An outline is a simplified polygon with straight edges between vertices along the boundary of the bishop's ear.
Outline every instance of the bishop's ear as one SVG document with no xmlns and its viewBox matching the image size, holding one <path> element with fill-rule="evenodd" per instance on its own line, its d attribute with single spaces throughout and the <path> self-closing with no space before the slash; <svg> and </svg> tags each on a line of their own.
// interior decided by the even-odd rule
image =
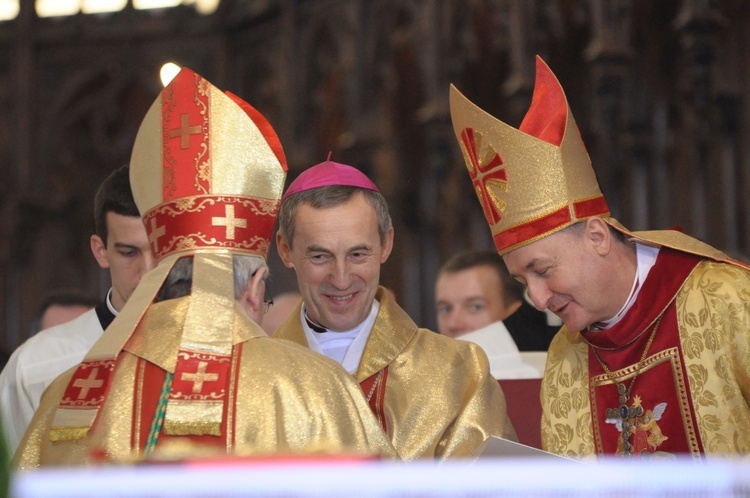
<svg viewBox="0 0 750 498">
<path fill-rule="evenodd" d="M 286 239 L 282 235 L 280 231 L 276 234 L 276 244 L 279 256 L 283 263 L 287 268 L 295 268 L 292 260 L 292 250 Z"/>
<path fill-rule="evenodd" d="M 594 250 L 601 256 L 605 256 L 610 252 L 612 245 L 612 235 L 609 229 L 609 225 L 600 217 L 593 217 L 586 220 L 586 225 L 585 232 L 587 241 L 591 244 Z"/>
<path fill-rule="evenodd" d="M 264 305 L 265 282 L 264 278 L 267 272 L 267 267 L 261 267 L 252 275 L 248 282 L 246 291 L 243 297 L 243 305 L 244 305 L 255 314 L 262 313 Z"/>
</svg>

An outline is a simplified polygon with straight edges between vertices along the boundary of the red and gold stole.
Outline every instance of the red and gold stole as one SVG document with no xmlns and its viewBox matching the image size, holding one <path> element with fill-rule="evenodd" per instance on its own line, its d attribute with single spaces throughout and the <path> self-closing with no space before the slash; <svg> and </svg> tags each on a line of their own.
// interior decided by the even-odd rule
<svg viewBox="0 0 750 498">
<path fill-rule="evenodd" d="M 131 432 L 131 446 L 142 454 L 148 442 L 150 429 L 157 412 L 161 394 L 161 390 L 167 372 L 150 362 L 139 358 L 134 384 L 133 426 Z M 174 438 L 187 438 L 202 445 L 224 447 L 229 448 L 233 447 L 235 434 L 234 425 L 236 418 L 236 393 L 243 342 L 234 346 L 234 352 L 225 378 L 219 379 L 214 382 L 205 382 L 207 391 L 225 391 L 230 403 L 224 403 L 221 419 L 220 434 L 215 436 L 207 434 L 195 435 L 171 436 L 162 431 L 158 436 L 157 446 Z M 208 384 L 217 384 L 212 387 Z"/>
<path fill-rule="evenodd" d="M 612 378 L 630 390 L 626 405 L 630 412 L 627 418 L 633 425 L 628 439 L 634 455 L 645 452 L 688 453 L 698 457 L 703 450 L 697 430 L 680 343 L 675 304 L 675 298 L 683 283 L 702 258 L 694 255 L 662 247 L 656 262 L 643 285 L 635 303 L 623 319 L 613 327 L 602 331 L 581 333 L 590 345 L 588 358 L 590 394 L 594 440 L 597 453 L 623 454 L 623 417 L 612 416 L 614 408 L 619 413 L 622 408 L 619 397 L 618 387 Z M 655 327 L 658 327 L 647 355 L 641 360 Z M 594 353 L 593 347 L 611 373 L 606 372 Z"/>
</svg>

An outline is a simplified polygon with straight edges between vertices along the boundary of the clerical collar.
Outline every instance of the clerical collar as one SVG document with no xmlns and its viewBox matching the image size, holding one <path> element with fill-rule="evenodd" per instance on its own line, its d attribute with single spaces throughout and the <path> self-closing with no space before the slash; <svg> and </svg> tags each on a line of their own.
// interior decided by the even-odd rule
<svg viewBox="0 0 750 498">
<path fill-rule="evenodd" d="M 112 289 L 110 289 L 104 301 L 100 303 L 95 307 L 95 311 L 100 324 L 102 328 L 102 330 L 106 330 L 108 326 L 112 323 L 117 315 L 117 310 L 115 310 L 111 303 L 111 295 Z"/>
<path fill-rule="evenodd" d="M 307 313 L 306 309 L 303 304 L 303 316 L 306 323 L 314 332 L 319 333 L 323 333 L 328 332 L 328 329 L 317 323 L 312 320 Z"/>
<path fill-rule="evenodd" d="M 105 300 L 108 308 L 111 313 L 115 316 L 118 316 L 119 312 L 119 311 L 115 309 L 112 303 L 111 298 L 113 290 L 111 287 L 108 292 Z"/>
<path fill-rule="evenodd" d="M 373 304 L 370 312 L 364 321 L 349 331 L 337 332 L 333 331 L 325 332 L 316 332 L 310 325 L 304 303 L 300 311 L 300 320 L 310 349 L 338 361 L 349 373 L 354 374 L 359 366 L 367 341 L 376 319 L 380 305 L 377 300 L 373 300 Z M 339 352 L 327 349 L 326 343 L 335 345 Z M 347 345 L 342 345 L 342 340 L 351 342 Z M 313 322 L 316 327 L 320 326 Z"/>
<path fill-rule="evenodd" d="M 659 247 L 647 246 L 636 242 L 637 265 L 637 269 L 629 296 L 622 308 L 611 318 L 597 323 L 591 327 L 591 330 L 600 330 L 607 329 L 617 324 L 628 312 L 635 302 L 642 286 L 639 282 L 645 282 L 649 272 L 655 263 L 659 252 Z"/>
</svg>

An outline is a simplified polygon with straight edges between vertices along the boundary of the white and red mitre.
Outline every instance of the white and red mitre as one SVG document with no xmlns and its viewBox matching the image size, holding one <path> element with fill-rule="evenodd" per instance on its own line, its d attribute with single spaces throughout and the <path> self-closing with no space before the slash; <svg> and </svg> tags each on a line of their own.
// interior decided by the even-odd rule
<svg viewBox="0 0 750 498">
<path fill-rule="evenodd" d="M 184 255 L 193 257 L 193 282 L 179 349 L 167 355 L 160 352 L 155 363 L 174 376 L 165 417 L 163 430 L 172 435 L 219 435 L 222 414 L 227 397 L 225 378 L 234 345 L 247 339 L 234 333 L 235 308 L 232 255 L 247 254 L 265 258 L 269 249 L 287 171 L 286 160 L 277 136 L 265 118 L 255 109 L 234 95 L 222 92 L 192 70 L 185 68 L 164 89 L 148 111 L 137 134 L 131 158 L 130 177 L 134 198 L 143 218 L 153 252 L 158 262 L 156 268 L 144 276 L 122 311 L 87 355 L 72 378 L 56 414 L 51 433 L 52 439 L 78 439 L 86 436 L 106 398 L 111 376 L 119 355 L 144 323 L 157 317 L 159 306 L 153 300 L 175 262 Z M 197 371 L 211 371 L 217 382 L 201 383 L 201 392 L 195 392 L 196 383 L 182 382 Z"/>
</svg>

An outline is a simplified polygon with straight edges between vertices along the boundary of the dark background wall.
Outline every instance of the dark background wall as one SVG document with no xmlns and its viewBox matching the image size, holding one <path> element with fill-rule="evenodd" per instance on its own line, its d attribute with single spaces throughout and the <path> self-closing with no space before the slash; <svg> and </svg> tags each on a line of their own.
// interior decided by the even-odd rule
<svg viewBox="0 0 750 498">
<path fill-rule="evenodd" d="M 680 227 L 738 257 L 749 254 L 750 168 L 748 117 L 748 58 L 750 11 L 741 0 L 223 0 L 215 13 L 204 17 L 187 7 L 46 19 L 37 18 L 31 2 L 22 1 L 19 18 L 0 24 L 0 284 L 0 347 L 9 352 L 26 337 L 31 313 L 46 289 L 77 286 L 103 296 L 109 277 L 96 266 L 87 243 L 93 230 L 92 201 L 97 184 L 114 168 L 128 161 L 132 142 L 143 115 L 160 90 L 159 67 L 170 60 L 192 68 L 218 86 L 242 96 L 265 114 L 279 134 L 290 162 L 289 182 L 303 169 L 325 159 L 330 149 L 335 160 L 358 166 L 375 180 L 390 203 L 396 229 L 396 249 L 383 271 L 382 280 L 419 324 L 434 327 L 433 282 L 439 266 L 454 251 L 468 247 L 492 247 L 489 232 L 473 193 L 450 123 L 447 100 L 451 81 L 482 108 L 517 127 L 528 106 L 533 85 L 535 53 L 543 56 L 562 82 L 614 215 L 630 229 Z M 273 292 L 294 289 L 294 275 L 281 266 L 272 248 Z"/>
</svg>

